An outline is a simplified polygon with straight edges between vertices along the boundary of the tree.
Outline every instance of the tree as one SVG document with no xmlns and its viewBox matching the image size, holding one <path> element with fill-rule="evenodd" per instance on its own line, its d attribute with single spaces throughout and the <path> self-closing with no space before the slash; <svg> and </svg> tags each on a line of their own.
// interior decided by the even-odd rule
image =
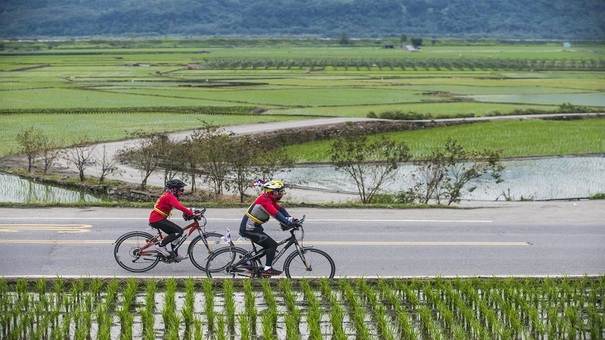
<svg viewBox="0 0 605 340">
<path fill-rule="evenodd" d="M 79 173 L 79 177 L 80 181 L 85 181 L 85 170 L 91 165 L 95 164 L 93 157 L 93 153 L 95 146 L 89 144 L 87 137 L 83 137 L 77 144 L 68 151 L 67 159 L 75 165 Z"/>
<path fill-rule="evenodd" d="M 43 134 L 42 130 L 37 129 L 32 126 L 28 129 L 22 132 L 17 134 L 16 139 L 20 147 L 20 152 L 24 153 L 27 157 L 28 161 L 28 172 L 32 171 L 36 156 L 42 152 L 44 145 L 48 144 L 48 138 Z"/>
<path fill-rule="evenodd" d="M 413 47 L 418 48 L 423 44 L 423 39 L 419 38 L 411 38 L 411 43 Z"/>
<path fill-rule="evenodd" d="M 103 145 L 103 150 L 100 157 L 98 159 L 98 164 L 101 169 L 101 174 L 99 178 L 99 183 L 101 184 L 105 181 L 106 176 L 117 171 L 118 170 L 117 163 L 116 159 L 108 156 L 106 151 L 106 147 Z"/>
<path fill-rule="evenodd" d="M 163 149 L 166 145 L 168 138 L 165 134 L 159 133 L 153 133 L 137 131 L 130 135 L 135 138 L 136 147 L 133 149 L 120 150 L 120 158 L 126 162 L 130 163 L 141 171 L 142 177 L 140 188 L 143 190 L 146 188 L 148 179 L 159 167 L 162 161 L 161 156 Z"/>
<path fill-rule="evenodd" d="M 240 202 L 244 202 L 245 193 L 253 181 L 259 178 L 264 179 L 273 178 L 274 173 L 293 164 L 293 158 L 277 149 L 269 150 L 257 140 L 250 136 L 242 136 L 231 138 L 229 148 L 231 151 L 228 158 L 230 170 L 233 176 L 227 183 L 228 187 L 235 189 L 240 194 Z"/>
<path fill-rule="evenodd" d="M 354 180 L 362 203 L 371 203 L 375 195 L 386 181 L 393 178 L 400 163 L 408 160 L 411 158 L 408 146 L 405 144 L 395 142 L 383 136 L 378 137 L 371 141 L 365 136 L 356 135 L 338 139 L 332 144 L 331 151 L 331 159 L 335 166 L 336 170 L 344 171 Z"/>
<path fill-rule="evenodd" d="M 46 175 L 57 159 L 61 155 L 62 151 L 58 149 L 54 142 L 52 143 L 47 139 L 42 147 L 43 172 L 45 176 Z"/>
<path fill-rule="evenodd" d="M 231 134 L 227 134 L 224 130 L 214 126 L 208 125 L 196 131 L 192 136 L 191 142 L 196 144 L 195 149 L 200 159 L 198 163 L 199 170 L 206 175 L 206 179 L 211 185 L 216 195 L 222 194 L 226 178 L 229 172 L 229 167 L 228 160 L 230 156 L 230 152 L 229 147 Z"/>
<path fill-rule="evenodd" d="M 447 199 L 447 205 L 459 202 L 465 188 L 471 183 L 487 174 L 498 183 L 502 182 L 501 173 L 504 168 L 500 160 L 502 151 L 486 149 L 478 151 L 464 149 L 456 140 L 448 138 L 442 148 L 437 148 L 432 151 L 429 160 L 420 167 L 419 174 L 420 181 L 414 187 L 409 189 L 409 192 L 414 194 L 420 203 L 428 204 L 433 198 L 439 205 L 442 199 Z M 472 186 L 465 189 L 472 193 L 478 186 Z"/>
<path fill-rule="evenodd" d="M 339 44 L 343 45 L 347 45 L 351 44 L 351 40 L 349 36 L 346 32 L 343 32 L 339 40 Z"/>
</svg>

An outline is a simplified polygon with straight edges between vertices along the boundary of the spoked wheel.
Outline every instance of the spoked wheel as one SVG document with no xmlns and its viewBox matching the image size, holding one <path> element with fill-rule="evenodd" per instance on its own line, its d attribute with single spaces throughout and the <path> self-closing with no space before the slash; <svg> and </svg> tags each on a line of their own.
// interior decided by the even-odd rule
<svg viewBox="0 0 605 340">
<path fill-rule="evenodd" d="M 308 265 L 308 268 L 299 255 L 298 251 L 295 251 L 288 256 L 284 262 L 284 269 L 285 275 L 289 278 L 297 278 L 301 277 L 308 278 L 333 278 L 335 274 L 335 264 L 332 258 L 325 252 L 314 248 L 302 248 L 301 250 Z"/>
<path fill-rule="evenodd" d="M 240 261 L 241 257 L 245 256 L 249 252 L 244 249 L 237 247 L 225 247 L 218 249 L 211 253 L 206 263 L 206 273 L 208 277 L 219 278 L 225 278 L 229 277 L 232 278 L 236 276 L 252 276 L 253 274 L 245 267 L 233 267 L 234 264 Z M 254 260 L 254 263 L 250 264 L 250 268 L 258 267 L 261 264 Z"/>
<path fill-rule="evenodd" d="M 188 248 L 188 252 L 189 258 L 195 267 L 202 271 L 205 271 L 205 267 L 209 254 L 216 249 L 227 245 L 228 247 L 229 243 L 221 240 L 223 235 L 215 232 L 209 232 L 205 234 L 208 245 L 208 249 L 203 241 L 203 236 L 198 236 L 192 240 Z"/>
<path fill-rule="evenodd" d="M 131 272 L 145 272 L 151 269 L 157 265 L 160 259 L 157 253 L 154 249 L 148 248 L 143 251 L 139 250 L 149 242 L 147 241 L 151 239 L 155 236 L 145 232 L 136 231 L 123 235 L 115 242 L 114 253 L 115 260 L 123 268 Z"/>
</svg>

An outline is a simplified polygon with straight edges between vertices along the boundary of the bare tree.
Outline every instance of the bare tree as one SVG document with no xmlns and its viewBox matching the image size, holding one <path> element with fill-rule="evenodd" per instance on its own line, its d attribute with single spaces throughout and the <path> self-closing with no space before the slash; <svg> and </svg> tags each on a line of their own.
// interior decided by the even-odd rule
<svg viewBox="0 0 605 340">
<path fill-rule="evenodd" d="M 331 159 L 335 166 L 336 170 L 341 170 L 348 174 L 355 182 L 362 203 L 371 203 L 375 195 L 386 181 L 393 178 L 400 163 L 409 160 L 411 156 L 407 144 L 398 143 L 382 136 L 370 141 L 366 135 L 358 135 L 356 136 L 349 136 L 338 139 L 332 144 L 331 151 Z"/>
<path fill-rule="evenodd" d="M 106 151 L 106 147 L 104 145 L 103 150 L 100 157 L 98 157 L 98 164 L 101 169 L 101 174 L 99 178 L 99 183 L 103 183 L 107 175 L 118 171 L 117 161 L 114 157 L 109 157 Z"/>
<path fill-rule="evenodd" d="M 448 138 L 444 146 L 432 151 L 429 160 L 420 167 L 420 181 L 410 190 L 420 203 L 426 204 L 433 200 L 440 204 L 442 199 L 447 199 L 447 205 L 459 202 L 464 190 L 472 193 L 478 186 L 468 186 L 486 174 L 497 183 L 502 182 L 501 173 L 504 168 L 501 162 L 501 151 L 486 149 L 480 151 L 472 150 L 467 150 L 455 140 Z"/>
<path fill-rule="evenodd" d="M 132 136 L 136 138 L 136 147 L 132 149 L 120 150 L 120 158 L 124 161 L 129 163 L 141 171 L 142 180 L 140 185 L 141 189 L 145 189 L 147 185 L 147 180 L 153 173 L 159 169 L 162 162 L 161 156 L 164 148 L 167 144 L 168 136 L 161 133 L 157 133 L 141 132 L 140 131 L 132 133 Z"/>
<path fill-rule="evenodd" d="M 236 190 L 240 197 L 240 202 L 244 202 L 245 194 L 255 180 L 259 178 L 265 179 L 272 178 L 274 173 L 292 165 L 293 161 L 291 157 L 282 153 L 277 149 L 272 150 L 266 146 L 262 145 L 259 141 L 250 136 L 241 136 L 230 139 L 228 162 L 231 176 L 226 182 L 227 188 Z M 262 152 L 262 157 L 259 157 L 259 152 Z"/>
<path fill-rule="evenodd" d="M 43 148 L 42 153 L 43 169 L 43 173 L 46 175 L 50 169 L 62 153 L 62 151 L 56 148 L 56 146 L 52 143 L 47 143 Z"/>
<path fill-rule="evenodd" d="M 85 170 L 91 165 L 95 165 L 94 154 L 95 145 L 90 145 L 86 137 L 85 137 L 80 141 L 73 147 L 67 152 L 67 159 L 75 165 L 79 172 L 79 177 L 80 181 L 85 181 Z"/>
<path fill-rule="evenodd" d="M 196 144 L 195 149 L 197 154 L 200 158 L 198 165 L 200 171 L 205 174 L 207 180 L 211 185 L 216 195 L 222 194 L 226 179 L 230 170 L 228 161 L 231 151 L 229 147 L 231 135 L 226 133 L 224 129 L 219 129 L 218 127 L 207 125 L 194 133 L 191 139 L 192 143 Z"/>
</svg>

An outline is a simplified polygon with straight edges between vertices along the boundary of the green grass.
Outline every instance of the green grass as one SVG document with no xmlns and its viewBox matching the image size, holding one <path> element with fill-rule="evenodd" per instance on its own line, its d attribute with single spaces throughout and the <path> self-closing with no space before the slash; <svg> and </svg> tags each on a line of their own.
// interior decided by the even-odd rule
<svg viewBox="0 0 605 340">
<path fill-rule="evenodd" d="M 394 140 L 408 144 L 414 157 L 419 158 L 427 157 L 432 149 L 443 146 L 448 137 L 459 141 L 465 148 L 479 150 L 485 148 L 501 150 L 504 157 L 549 156 L 577 154 L 605 153 L 605 119 L 587 119 L 585 120 L 561 121 L 527 120 L 515 121 L 486 122 L 439 128 L 432 128 L 410 131 L 387 133 L 383 134 Z M 285 147 L 284 152 L 296 156 L 298 161 L 305 162 L 328 162 L 332 140 L 326 140 Z"/>
</svg>

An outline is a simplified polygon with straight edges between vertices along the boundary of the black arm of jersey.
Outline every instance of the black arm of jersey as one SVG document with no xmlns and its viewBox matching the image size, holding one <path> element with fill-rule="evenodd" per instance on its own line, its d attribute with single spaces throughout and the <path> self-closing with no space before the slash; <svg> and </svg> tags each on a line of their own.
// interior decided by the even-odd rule
<svg viewBox="0 0 605 340">
<path fill-rule="evenodd" d="M 277 212 L 275 216 L 276 220 L 277 220 L 281 223 L 289 226 L 291 223 L 286 218 L 290 216 L 286 216 L 280 211 L 283 209 L 279 209 L 281 210 Z"/>
</svg>

